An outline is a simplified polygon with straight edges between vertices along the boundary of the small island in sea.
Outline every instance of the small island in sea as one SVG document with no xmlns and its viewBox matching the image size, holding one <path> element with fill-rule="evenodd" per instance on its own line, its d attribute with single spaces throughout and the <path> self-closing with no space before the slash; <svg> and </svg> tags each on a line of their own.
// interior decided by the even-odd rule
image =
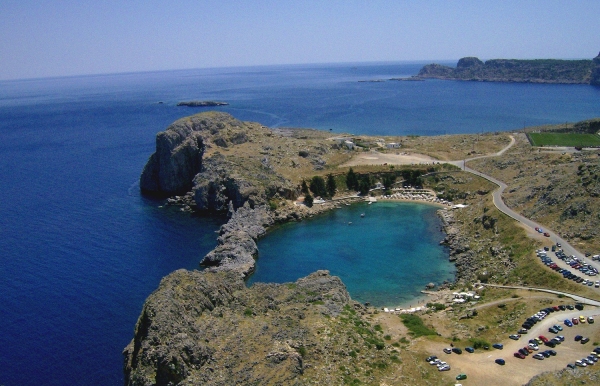
<svg viewBox="0 0 600 386">
<path fill-rule="evenodd" d="M 220 101 L 211 101 L 193 100 L 191 101 L 182 101 L 177 103 L 177 106 L 198 107 L 207 107 L 224 106 L 229 105 L 229 103 Z"/>
<path fill-rule="evenodd" d="M 344 135 L 306 129 L 270 129 L 258 123 L 240 121 L 222 112 L 207 112 L 178 120 L 156 136 L 156 148 L 142 172 L 140 186 L 142 193 L 165 198 L 168 206 L 180 207 L 182 212 L 226 213 L 229 219 L 218 232 L 217 246 L 202 259 L 203 271 L 178 270 L 165 277 L 157 290 L 148 297 L 136 326 L 134 337 L 124 351 L 125 385 L 311 384 L 332 381 L 336 384 L 421 384 L 424 377 L 436 384 L 447 384 L 456 377 L 423 360 L 431 355 L 445 356 L 444 348 L 472 347 L 475 354 L 446 356 L 449 366 L 467 373 L 471 383 L 506 385 L 507 379 L 495 376 L 501 367 L 488 358 L 493 343 L 502 343 L 509 354 L 524 344 L 506 338 L 543 305 L 562 315 L 575 303 L 571 293 L 594 299 L 600 290 L 574 282 L 542 263 L 551 247 L 570 248 L 566 239 L 590 250 L 600 250 L 600 242 L 596 236 L 600 214 L 600 168 L 596 151 L 561 148 L 554 150 L 533 148 L 524 131 L 464 135 L 379 137 Z M 342 280 L 321 269 L 289 284 L 255 283 L 248 288 L 243 280 L 254 271 L 259 250 L 255 241 L 277 224 L 298 221 L 366 199 L 374 205 L 383 200 L 417 200 L 438 206 L 446 237 L 442 240 L 456 269 L 455 282 L 432 282 L 423 287 L 430 298 L 405 305 L 378 307 L 353 301 Z M 542 372 L 556 369 L 555 361 L 536 362 L 540 367 L 526 365 L 510 355 L 510 366 L 520 367 L 509 379 L 515 384 L 545 385 Z M 546 224 L 543 233 L 515 220 L 496 205 L 492 194 L 497 187 L 490 177 L 510 183 L 503 196 L 512 209 Z M 568 125 L 533 128 L 529 132 L 566 131 L 597 134 L 597 120 Z M 571 340 L 562 344 L 578 355 L 588 355 L 589 348 Z M 585 323 L 577 331 L 597 337 L 597 324 Z M 586 369 L 588 375 L 575 374 L 578 379 L 596 379 L 597 371 Z M 551 288 L 561 295 L 531 291 L 527 288 Z M 550 317 L 536 327 L 547 328 L 556 321 Z M 583 274 L 577 271 L 572 277 L 583 280 Z M 500 289 L 490 285 L 519 286 Z M 585 312 L 595 313 L 589 302 Z M 385 266 L 380 271 L 401 268 Z M 564 239 L 547 232 L 559 232 Z M 564 384 L 574 384 L 571 377 Z"/>
</svg>

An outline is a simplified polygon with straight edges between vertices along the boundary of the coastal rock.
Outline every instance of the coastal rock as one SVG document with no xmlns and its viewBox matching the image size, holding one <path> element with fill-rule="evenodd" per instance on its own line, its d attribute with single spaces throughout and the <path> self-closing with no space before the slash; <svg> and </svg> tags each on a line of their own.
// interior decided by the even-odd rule
<svg viewBox="0 0 600 386">
<path fill-rule="evenodd" d="M 594 67 L 591 74 L 591 78 L 590 83 L 591 85 L 600 86 L 600 54 L 599 52 L 598 56 L 593 59 Z"/>
<path fill-rule="evenodd" d="M 136 326 L 134 338 L 123 351 L 125 366 L 125 386 L 167 385 L 300 384 L 327 376 L 330 370 L 317 368 L 307 375 L 304 370 L 310 367 L 310 362 L 319 363 L 331 349 L 329 341 L 321 339 L 318 332 L 347 307 L 363 309 L 360 305 L 351 301 L 348 292 L 339 278 L 330 275 L 328 271 L 318 271 L 293 283 L 283 284 L 257 284 L 247 289 L 239 276 L 225 272 L 206 272 L 178 270 L 163 279 L 159 287 L 146 301 Z M 329 335 L 332 342 L 340 341 L 342 350 L 353 331 L 352 326 L 336 326 Z M 376 347 L 368 348 L 365 342 L 359 341 L 361 351 L 375 358 L 380 355 Z"/>
<path fill-rule="evenodd" d="M 255 259 L 258 254 L 258 249 L 255 241 L 266 233 L 266 229 L 274 223 L 272 215 L 266 207 L 258 207 L 253 209 L 247 204 L 234 212 L 228 222 L 222 226 L 219 232 L 220 234 L 217 240 L 219 245 L 205 256 L 200 265 L 211 266 L 210 271 L 233 271 L 244 277 L 254 271 L 255 265 Z"/>
<path fill-rule="evenodd" d="M 194 128 L 184 124 L 174 124 L 165 131 L 158 134 L 156 138 L 156 152 L 151 156 L 143 170 L 140 180 L 140 186 L 142 193 L 167 196 L 186 193 L 192 186 L 191 181 L 200 169 L 202 157 L 205 149 L 203 139 L 199 133 L 194 132 Z"/>
<path fill-rule="evenodd" d="M 576 84 L 597 84 L 599 72 L 596 60 L 562 60 L 550 59 L 528 60 L 504 59 L 495 59 L 484 62 L 474 57 L 465 57 L 458 61 L 456 68 L 435 64 L 426 65 L 420 70 L 416 78 L 424 79 L 429 78 L 459 80 L 500 82 L 545 83 Z"/>
<path fill-rule="evenodd" d="M 200 171 L 204 153 L 210 145 L 212 137 L 226 132 L 243 130 L 243 124 L 228 114 L 212 112 L 195 115 L 177 120 L 164 131 L 157 134 L 156 139 L 156 149 L 145 166 L 140 179 L 140 188 L 142 193 L 161 196 L 169 196 L 186 193 L 192 188 L 195 175 Z"/>
</svg>

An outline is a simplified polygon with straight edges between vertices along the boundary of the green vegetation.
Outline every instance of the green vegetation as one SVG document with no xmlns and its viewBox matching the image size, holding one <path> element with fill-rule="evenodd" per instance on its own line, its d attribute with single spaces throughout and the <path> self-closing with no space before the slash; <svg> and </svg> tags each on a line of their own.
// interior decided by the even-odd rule
<svg viewBox="0 0 600 386">
<path fill-rule="evenodd" d="M 306 193 L 304 201 L 305 205 L 312 208 L 314 199 L 313 197 L 310 193 Z"/>
<path fill-rule="evenodd" d="M 532 146 L 562 146 L 577 147 L 596 146 L 600 146 L 600 136 L 595 134 L 562 133 L 544 132 L 538 133 L 527 133 Z"/>
<path fill-rule="evenodd" d="M 326 197 L 328 196 L 328 192 L 326 187 L 325 180 L 320 176 L 315 176 L 311 179 L 310 184 L 310 189 L 316 197 L 317 196 Z"/>
<path fill-rule="evenodd" d="M 429 308 L 434 308 L 435 311 L 440 311 L 445 309 L 447 307 L 443 304 L 439 303 L 428 303 L 425 305 Z"/>
<path fill-rule="evenodd" d="M 405 325 L 409 330 L 409 334 L 416 338 L 416 337 L 423 336 L 437 335 L 436 331 L 425 326 L 422 320 L 419 316 L 412 314 L 401 314 L 400 317 Z"/>
<path fill-rule="evenodd" d="M 329 197 L 333 197 L 335 195 L 337 188 L 336 182 L 334 177 L 332 174 L 328 174 L 327 176 L 326 189 Z"/>
<path fill-rule="evenodd" d="M 478 349 L 486 347 L 491 347 L 491 345 L 487 340 L 479 338 L 471 338 L 470 337 L 469 342 L 471 342 L 473 348 Z"/>
</svg>

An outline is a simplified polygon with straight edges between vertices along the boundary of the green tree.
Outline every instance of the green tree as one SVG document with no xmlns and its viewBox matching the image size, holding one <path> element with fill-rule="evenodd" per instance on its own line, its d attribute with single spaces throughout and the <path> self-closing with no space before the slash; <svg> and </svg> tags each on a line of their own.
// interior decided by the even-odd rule
<svg viewBox="0 0 600 386">
<path fill-rule="evenodd" d="M 333 197 L 334 196 L 336 192 L 336 188 L 337 188 L 335 179 L 332 174 L 328 174 L 327 178 L 326 187 L 328 194 L 329 197 Z"/>
<path fill-rule="evenodd" d="M 305 205 L 308 207 L 312 207 L 313 205 L 313 197 L 310 193 L 306 193 L 304 200 Z"/>
<path fill-rule="evenodd" d="M 387 174 L 383 176 L 382 182 L 384 186 L 385 190 L 387 190 L 391 189 L 392 186 L 396 180 L 396 176 L 395 174 L 391 174 L 387 175 Z"/>
<path fill-rule="evenodd" d="M 346 176 L 346 184 L 348 189 L 358 190 L 359 186 L 359 183 L 357 175 L 354 172 L 352 168 L 350 168 Z"/>
<path fill-rule="evenodd" d="M 303 194 L 307 194 L 309 192 L 308 187 L 305 180 L 303 180 L 302 183 L 301 187 L 301 191 Z"/>
<path fill-rule="evenodd" d="M 371 183 L 370 178 L 368 174 L 361 176 L 358 186 L 358 189 L 363 196 L 368 194 L 371 187 Z"/>
<path fill-rule="evenodd" d="M 311 179 L 310 184 L 310 189 L 315 196 L 327 197 L 327 191 L 325 181 L 322 177 L 318 176 L 315 176 Z"/>
</svg>

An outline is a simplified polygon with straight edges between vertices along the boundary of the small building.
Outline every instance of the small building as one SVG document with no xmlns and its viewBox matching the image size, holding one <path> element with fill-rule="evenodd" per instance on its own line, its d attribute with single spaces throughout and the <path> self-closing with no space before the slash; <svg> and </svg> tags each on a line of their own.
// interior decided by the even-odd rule
<svg viewBox="0 0 600 386">
<path fill-rule="evenodd" d="M 356 145 L 355 146 L 354 142 L 347 140 L 346 141 L 345 139 L 344 144 L 349 150 L 354 150 Z"/>
<path fill-rule="evenodd" d="M 388 149 L 393 149 L 400 148 L 401 146 L 400 144 L 395 142 L 390 142 L 392 143 L 387 143 L 386 146 Z"/>
</svg>

